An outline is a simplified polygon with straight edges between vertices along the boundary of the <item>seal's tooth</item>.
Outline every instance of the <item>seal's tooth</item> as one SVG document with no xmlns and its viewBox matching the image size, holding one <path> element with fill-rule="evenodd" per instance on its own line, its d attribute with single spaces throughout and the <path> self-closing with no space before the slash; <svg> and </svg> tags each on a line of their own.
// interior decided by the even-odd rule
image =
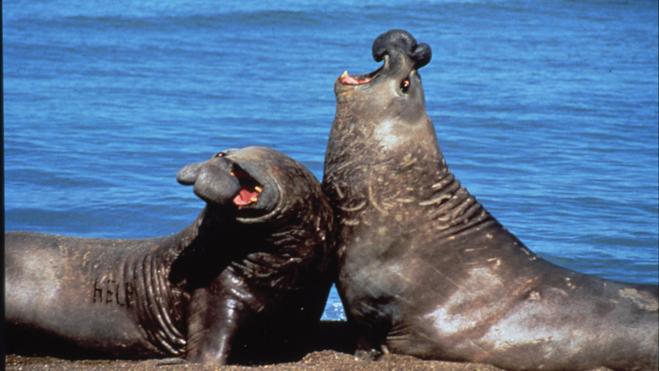
<svg viewBox="0 0 659 371">
<path fill-rule="evenodd" d="M 340 77 L 343 78 L 345 78 L 349 76 L 349 74 L 347 70 L 345 70 L 341 75 Z"/>
<path fill-rule="evenodd" d="M 254 187 L 256 191 L 260 193 L 262 192 L 262 188 L 260 186 L 256 186 Z"/>
</svg>

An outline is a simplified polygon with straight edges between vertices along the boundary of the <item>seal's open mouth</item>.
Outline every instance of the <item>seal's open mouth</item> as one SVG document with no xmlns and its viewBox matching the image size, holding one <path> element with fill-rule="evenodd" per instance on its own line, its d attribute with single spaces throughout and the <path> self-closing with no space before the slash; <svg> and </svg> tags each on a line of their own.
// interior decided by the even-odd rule
<svg viewBox="0 0 659 371">
<path fill-rule="evenodd" d="M 349 74 L 347 70 L 342 73 L 339 78 L 339 82 L 344 85 L 360 85 L 368 83 L 372 81 L 375 76 L 379 73 L 382 68 L 382 66 L 376 70 L 368 74 L 352 76 Z"/>
<path fill-rule="evenodd" d="M 234 163 L 231 173 L 231 175 L 236 177 L 240 184 L 240 189 L 233 199 L 233 203 L 240 208 L 256 203 L 258 200 L 263 188 L 260 184 L 238 165 Z"/>
</svg>

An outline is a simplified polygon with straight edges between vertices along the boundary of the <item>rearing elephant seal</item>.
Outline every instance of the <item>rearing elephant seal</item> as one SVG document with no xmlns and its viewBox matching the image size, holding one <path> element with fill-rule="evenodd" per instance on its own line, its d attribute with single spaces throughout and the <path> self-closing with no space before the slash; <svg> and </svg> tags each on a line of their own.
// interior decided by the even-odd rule
<svg viewBox="0 0 659 371">
<path fill-rule="evenodd" d="M 194 193 L 208 203 L 192 225 L 174 236 L 144 240 L 111 240 L 74 238 L 28 233 L 5 234 L 6 322 L 10 331 L 9 344 L 16 338 L 29 333 L 28 352 L 40 343 L 50 348 L 64 343 L 75 352 L 90 351 L 102 356 L 141 357 L 185 356 L 188 361 L 223 364 L 228 360 L 270 361 L 297 355 L 319 322 L 334 274 L 331 230 L 333 214 L 317 180 L 300 164 L 278 152 L 265 148 L 250 147 L 236 151 L 221 152 L 206 162 L 185 166 L 176 177 L 181 184 L 194 185 Z M 57 341 L 43 342 L 44 335 Z"/>
<path fill-rule="evenodd" d="M 603 366 L 615 369 L 656 369 L 658 346 L 658 290 L 656 286 L 629 285 L 595 278 L 558 267 L 533 254 L 518 239 L 499 224 L 451 174 L 438 147 L 434 130 L 425 110 L 424 95 L 418 70 L 431 60 L 429 45 L 418 44 L 407 31 L 393 30 L 378 37 L 372 46 L 375 61 L 385 61 L 382 67 L 368 75 L 352 76 L 345 72 L 335 83 L 337 107 L 326 156 L 323 187 L 333 203 L 338 227 L 339 276 L 337 285 L 349 320 L 359 335 L 358 347 L 363 350 L 376 349 L 434 359 L 484 362 L 508 369 L 586 369 Z"/>
</svg>

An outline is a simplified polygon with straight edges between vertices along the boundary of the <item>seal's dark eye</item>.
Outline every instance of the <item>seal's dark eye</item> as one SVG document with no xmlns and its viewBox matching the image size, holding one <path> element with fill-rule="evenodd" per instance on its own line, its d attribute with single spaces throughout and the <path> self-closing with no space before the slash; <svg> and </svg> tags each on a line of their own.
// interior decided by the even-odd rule
<svg viewBox="0 0 659 371">
<path fill-rule="evenodd" d="M 407 93 L 408 90 L 410 86 L 410 80 L 407 78 L 405 78 L 405 79 L 401 81 L 400 88 L 403 93 Z"/>
<path fill-rule="evenodd" d="M 216 158 L 220 158 L 225 156 L 227 154 L 224 152 L 220 152 L 216 153 L 214 157 Z"/>
</svg>

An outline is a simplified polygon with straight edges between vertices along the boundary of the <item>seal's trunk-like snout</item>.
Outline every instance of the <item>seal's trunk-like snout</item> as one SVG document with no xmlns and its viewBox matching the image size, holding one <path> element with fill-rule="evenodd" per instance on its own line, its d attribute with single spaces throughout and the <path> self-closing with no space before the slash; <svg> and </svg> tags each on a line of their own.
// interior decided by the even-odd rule
<svg viewBox="0 0 659 371">
<path fill-rule="evenodd" d="M 395 29 L 386 32 L 377 37 L 374 42 L 372 48 L 373 59 L 378 62 L 384 59 L 385 55 L 389 55 L 390 59 L 391 67 L 396 68 L 395 64 L 400 63 L 400 56 L 404 56 L 413 61 L 415 69 L 419 69 L 430 62 L 432 54 L 429 45 L 424 43 L 418 44 L 413 36 L 408 31 Z"/>
<path fill-rule="evenodd" d="M 212 203 L 222 205 L 229 204 L 241 190 L 241 185 L 238 178 L 234 174 L 234 164 L 223 158 L 214 158 L 204 163 L 198 164 L 192 164 L 181 169 L 177 175 L 177 180 L 181 185 L 194 185 L 194 193 L 208 203 Z"/>
</svg>

